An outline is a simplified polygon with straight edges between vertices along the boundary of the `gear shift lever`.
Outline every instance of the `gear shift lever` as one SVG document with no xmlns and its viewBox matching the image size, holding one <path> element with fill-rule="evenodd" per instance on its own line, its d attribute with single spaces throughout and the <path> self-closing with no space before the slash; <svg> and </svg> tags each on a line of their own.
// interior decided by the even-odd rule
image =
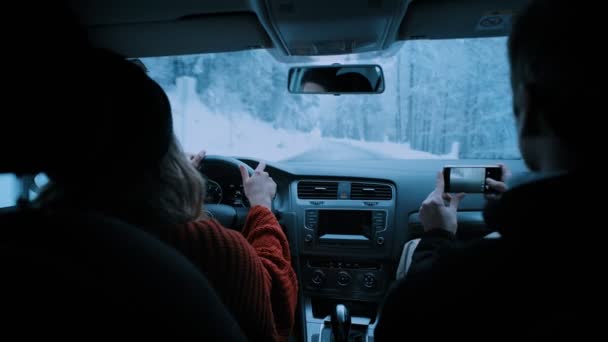
<svg viewBox="0 0 608 342">
<path fill-rule="evenodd" d="M 331 321 L 332 331 L 334 338 L 334 342 L 347 342 L 349 336 L 351 325 L 351 317 L 348 308 L 342 304 L 337 304 L 335 309 L 331 316 Z"/>
</svg>

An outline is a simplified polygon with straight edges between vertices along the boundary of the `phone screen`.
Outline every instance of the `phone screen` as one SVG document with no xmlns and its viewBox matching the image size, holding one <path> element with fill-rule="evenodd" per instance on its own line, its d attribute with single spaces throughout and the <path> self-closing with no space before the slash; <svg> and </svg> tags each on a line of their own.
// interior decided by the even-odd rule
<svg viewBox="0 0 608 342">
<path fill-rule="evenodd" d="M 444 170 L 445 192 L 454 193 L 492 193 L 492 191 L 486 184 L 486 178 L 489 178 L 497 180 L 501 180 L 501 170 L 500 166 L 446 166 Z"/>
</svg>

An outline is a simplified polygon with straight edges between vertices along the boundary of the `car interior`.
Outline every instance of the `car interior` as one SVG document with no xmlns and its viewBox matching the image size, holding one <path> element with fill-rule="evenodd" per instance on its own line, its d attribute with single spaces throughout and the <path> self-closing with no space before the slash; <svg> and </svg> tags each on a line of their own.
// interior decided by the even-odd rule
<svg viewBox="0 0 608 342">
<path fill-rule="evenodd" d="M 277 194 L 273 203 L 273 210 L 289 240 L 294 268 L 297 274 L 300 288 L 293 340 L 311 342 L 331 341 L 336 330 L 345 330 L 349 341 L 373 341 L 374 331 L 382 301 L 392 283 L 406 274 L 417 239 L 423 232 L 418 215 L 421 203 L 434 188 L 437 172 L 447 165 L 459 166 L 506 165 L 515 179 L 529 172 L 521 159 L 453 159 L 431 158 L 427 159 L 385 159 L 270 161 L 266 170 L 277 184 Z M 309 57 L 374 53 L 391 54 L 407 41 L 499 37 L 508 36 L 511 21 L 526 0 L 224 0 L 220 1 L 198 0 L 72 0 L 70 7 L 85 27 L 95 46 L 110 49 L 129 58 L 143 58 L 265 49 L 276 61 L 291 66 L 299 66 Z M 247 155 L 211 155 L 204 160 L 201 171 L 207 179 L 209 195 L 217 198 L 205 205 L 206 210 L 226 227 L 237 230 L 242 229 L 249 206 L 242 189 L 238 165 L 246 165 L 251 172 L 261 160 Z M 469 240 L 492 237 L 492 228 L 484 225 L 482 211 L 486 200 L 483 193 L 467 194 L 460 206 L 458 239 Z M 100 240 L 100 253 L 109 251 L 115 256 L 103 266 L 104 273 L 123 258 L 134 262 L 123 264 L 122 273 L 129 274 L 148 261 L 157 266 L 159 256 L 151 252 L 134 257 L 121 254 L 119 245 L 127 244 L 124 237 L 118 238 L 119 223 L 111 223 L 115 228 L 102 237 L 91 227 L 89 239 Z M 208 288 L 204 278 L 193 274 L 186 262 L 182 272 L 140 275 L 140 282 L 146 283 L 145 277 L 175 277 L 171 287 L 182 281 L 192 281 Z M 211 294 L 199 301 L 214 303 L 213 310 L 204 309 L 202 313 L 178 300 L 170 307 L 186 305 L 181 315 L 209 317 L 212 310 L 223 313 L 220 305 Z M 102 262 L 81 251 L 74 251 L 62 256 L 77 261 L 73 269 L 66 269 L 65 273 L 79 272 L 89 264 Z M 16 215 L 25 220 L 43 220 L 9 206 L 2 208 L 2 221 L 16 223 Z M 146 236 L 138 236 L 133 232 L 131 238 L 147 250 L 162 250 L 161 254 L 174 252 L 160 246 Z M 155 288 L 134 298 L 138 303 L 166 298 Z M 220 336 L 226 340 L 239 340 L 238 332 L 231 336 L 217 330 L 205 337 Z M 126 301 L 138 291 L 129 288 L 117 299 Z M 230 317 L 219 315 L 207 322 L 222 320 L 231 327 Z M 77 216 L 70 224 L 78 225 L 90 218 Z M 73 247 L 65 241 L 54 241 L 69 250 Z M 45 265 L 34 265 L 35 272 L 42 272 Z M 96 296 L 88 292 L 81 295 L 85 298 Z M 213 330 L 213 323 L 200 328 Z M 10 166 L 1 171 L 14 172 Z M 23 189 L 16 187 L 15 196 Z M 29 223 L 18 223 L 25 228 Z"/>
</svg>

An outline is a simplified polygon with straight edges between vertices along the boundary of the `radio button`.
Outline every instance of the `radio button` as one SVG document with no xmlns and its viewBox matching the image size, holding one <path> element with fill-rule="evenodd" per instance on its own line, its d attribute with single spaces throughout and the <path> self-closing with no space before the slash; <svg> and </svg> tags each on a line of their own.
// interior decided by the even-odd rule
<svg viewBox="0 0 608 342">
<path fill-rule="evenodd" d="M 311 243 L 313 240 L 313 236 L 310 234 L 306 234 L 304 238 L 304 241 L 307 243 Z"/>
<path fill-rule="evenodd" d="M 318 221 L 318 218 L 317 211 L 313 210 L 307 210 L 305 214 L 305 226 L 311 229 L 316 229 Z"/>
<path fill-rule="evenodd" d="M 383 245 L 385 241 L 384 237 L 380 236 L 381 237 L 378 237 L 376 241 L 379 246 L 382 246 Z"/>
</svg>

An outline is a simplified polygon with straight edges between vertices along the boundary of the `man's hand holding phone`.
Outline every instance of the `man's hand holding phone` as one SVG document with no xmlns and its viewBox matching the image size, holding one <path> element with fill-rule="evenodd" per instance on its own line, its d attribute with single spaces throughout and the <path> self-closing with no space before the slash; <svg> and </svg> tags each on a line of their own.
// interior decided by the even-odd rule
<svg viewBox="0 0 608 342">
<path fill-rule="evenodd" d="M 442 229 L 456 235 L 457 227 L 457 212 L 458 206 L 461 200 L 465 195 L 464 193 L 455 194 L 450 194 L 444 193 L 444 180 L 443 173 L 439 172 L 437 175 L 435 190 L 429 194 L 420 207 L 419 216 L 425 232 L 437 229 Z"/>
<path fill-rule="evenodd" d="M 451 176 L 450 167 L 446 167 L 443 171 L 438 173 L 436 181 L 436 188 L 423 202 L 418 213 L 425 232 L 437 229 L 442 229 L 456 235 L 457 229 L 457 212 L 460 201 L 464 198 L 465 193 L 450 194 L 450 184 L 457 185 L 457 183 L 452 181 Z M 491 175 L 483 179 L 483 185 L 481 188 L 473 183 L 480 181 L 467 182 L 461 179 L 456 189 L 480 189 L 472 192 L 484 192 L 486 199 L 496 199 L 509 189 L 505 183 L 511 174 L 507 167 L 503 164 L 498 164 L 498 166 L 493 168 L 489 173 L 485 167 L 482 175 Z M 472 172 L 473 175 L 478 172 Z"/>
</svg>

